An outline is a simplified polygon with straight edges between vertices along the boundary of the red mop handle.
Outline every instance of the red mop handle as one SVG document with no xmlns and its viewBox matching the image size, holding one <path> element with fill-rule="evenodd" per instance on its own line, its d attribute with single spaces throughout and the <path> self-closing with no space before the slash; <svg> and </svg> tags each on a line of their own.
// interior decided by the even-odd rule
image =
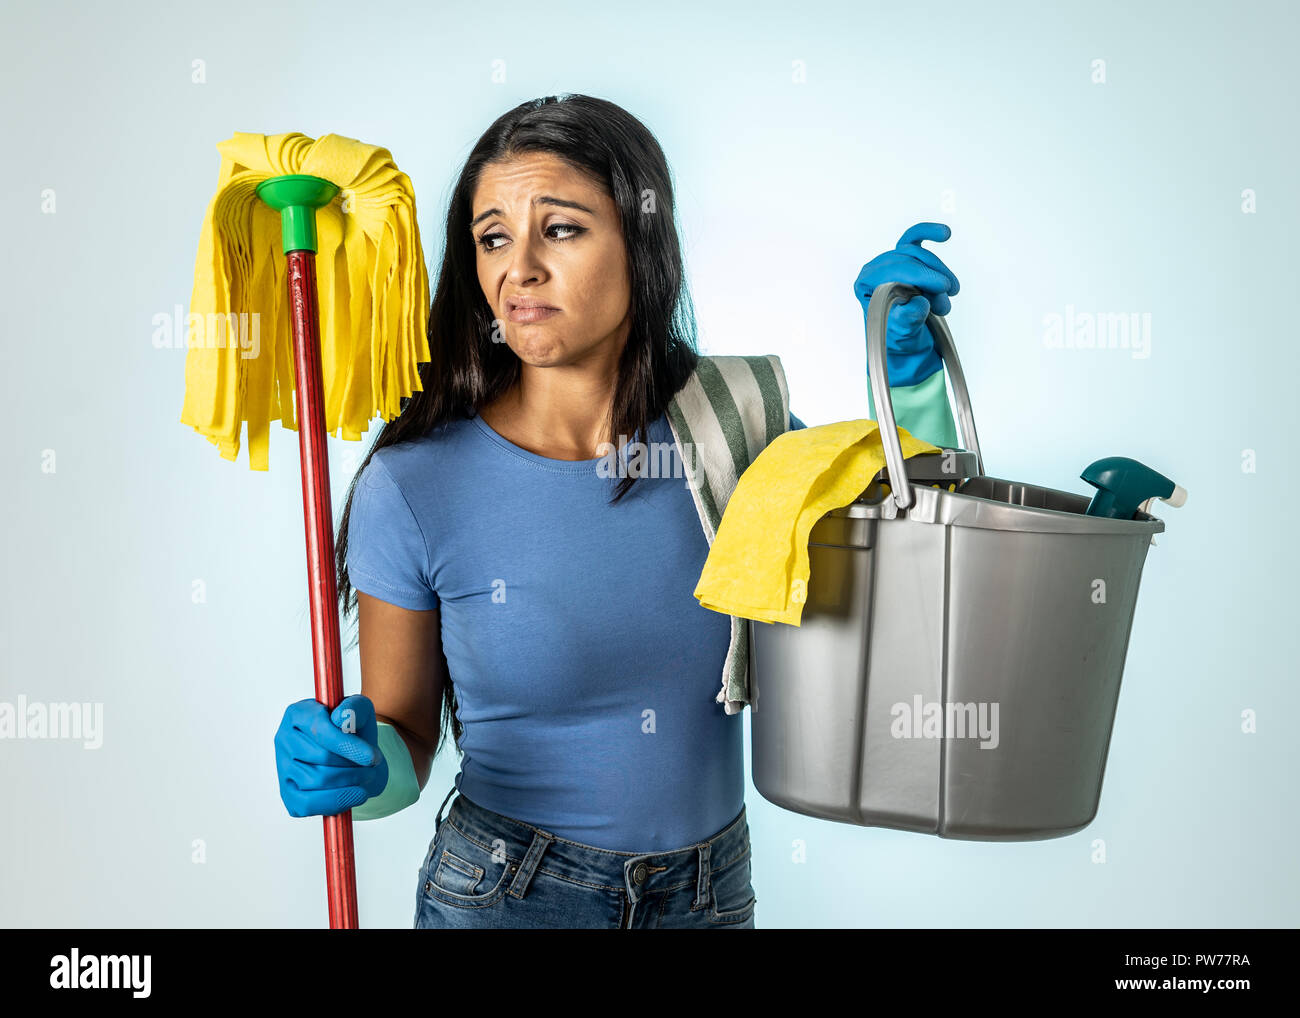
<svg viewBox="0 0 1300 1018">
<path fill-rule="evenodd" d="M 314 250 L 293 250 L 286 254 L 295 360 L 298 426 L 311 617 L 312 645 L 316 698 L 331 712 L 343 698 L 332 513 L 324 416 Z M 358 915 L 351 810 L 323 818 L 330 929 L 358 929 Z"/>
</svg>

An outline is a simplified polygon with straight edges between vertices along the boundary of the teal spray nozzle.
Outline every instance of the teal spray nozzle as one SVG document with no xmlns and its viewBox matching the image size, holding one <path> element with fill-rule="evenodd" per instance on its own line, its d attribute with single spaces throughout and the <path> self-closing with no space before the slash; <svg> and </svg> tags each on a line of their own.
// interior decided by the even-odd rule
<svg viewBox="0 0 1300 1018">
<path fill-rule="evenodd" d="M 1134 517 L 1143 503 L 1157 497 L 1176 507 L 1185 503 L 1186 491 L 1165 476 L 1135 460 L 1123 457 L 1107 457 L 1090 464 L 1080 475 L 1082 479 L 1098 489 L 1087 510 L 1086 515 L 1128 520 Z"/>
</svg>

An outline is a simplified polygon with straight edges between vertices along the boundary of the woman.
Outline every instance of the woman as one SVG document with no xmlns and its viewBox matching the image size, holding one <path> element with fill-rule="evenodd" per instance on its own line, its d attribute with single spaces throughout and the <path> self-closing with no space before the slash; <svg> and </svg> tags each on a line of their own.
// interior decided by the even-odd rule
<svg viewBox="0 0 1300 1018">
<path fill-rule="evenodd" d="M 692 595 L 709 548 L 682 478 L 603 474 L 601 443 L 674 443 L 664 410 L 697 366 L 694 325 L 679 245 L 668 166 L 659 145 L 642 123 L 611 102 L 573 94 L 528 101 L 496 120 L 468 156 L 447 211 L 445 252 L 429 319 L 431 362 L 421 366 L 422 388 L 379 433 L 349 492 L 337 544 L 338 589 L 345 616 L 356 599 L 363 689 L 330 713 L 313 699 L 289 707 L 276 739 L 282 798 L 293 816 L 327 815 L 353 808 L 356 820 L 387 815 L 416 801 L 449 729 L 464 759 L 439 813 L 417 887 L 415 927 L 755 928 L 740 716 L 726 714 L 713 697 L 730 634 L 728 617 L 703 608 Z M 940 262 L 905 236 L 891 261 L 867 266 L 856 287 L 860 300 L 886 278 L 913 282 L 940 306 L 957 284 Z M 923 296 L 890 313 L 890 371 L 927 358 Z"/>
</svg>

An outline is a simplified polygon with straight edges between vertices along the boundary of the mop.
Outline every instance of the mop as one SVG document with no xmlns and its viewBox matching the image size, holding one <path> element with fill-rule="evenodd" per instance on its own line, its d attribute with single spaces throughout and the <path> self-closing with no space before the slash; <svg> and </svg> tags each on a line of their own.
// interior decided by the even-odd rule
<svg viewBox="0 0 1300 1018">
<path fill-rule="evenodd" d="M 180 421 L 206 437 L 226 460 L 236 461 L 246 421 L 250 469 L 268 471 L 270 420 L 298 431 L 306 542 L 316 698 L 330 711 L 343 699 L 331 500 L 325 435 L 358 441 L 374 415 L 390 421 L 402 411 L 402 400 L 421 390 L 417 364 L 430 360 L 427 342 L 428 284 L 410 179 L 397 169 L 388 150 L 332 134 L 313 140 L 299 133 L 264 135 L 238 132 L 217 146 L 222 158 L 217 189 L 202 226 L 187 331 L 185 397 Z M 323 817 L 330 928 L 358 927 L 351 812 Z"/>
</svg>

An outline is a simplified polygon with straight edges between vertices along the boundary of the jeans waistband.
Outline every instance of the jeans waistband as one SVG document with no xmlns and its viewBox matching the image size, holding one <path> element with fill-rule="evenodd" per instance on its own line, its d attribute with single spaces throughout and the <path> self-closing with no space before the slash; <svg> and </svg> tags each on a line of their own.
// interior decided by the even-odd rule
<svg viewBox="0 0 1300 1018">
<path fill-rule="evenodd" d="M 610 850 L 580 843 L 527 823 L 490 811 L 467 798 L 453 785 L 437 814 L 435 840 L 443 822 L 451 825 L 460 836 L 471 839 L 488 851 L 503 851 L 508 858 L 518 861 L 509 893 L 522 898 L 535 873 L 542 870 L 563 878 L 597 887 L 625 890 L 634 902 L 650 891 L 665 891 L 692 883 L 696 884 L 695 908 L 707 907 L 710 871 L 720 870 L 744 857 L 751 849 L 745 806 L 727 825 L 706 840 L 674 850 L 643 853 Z M 456 798 L 444 820 L 443 813 L 454 794 Z"/>
</svg>

